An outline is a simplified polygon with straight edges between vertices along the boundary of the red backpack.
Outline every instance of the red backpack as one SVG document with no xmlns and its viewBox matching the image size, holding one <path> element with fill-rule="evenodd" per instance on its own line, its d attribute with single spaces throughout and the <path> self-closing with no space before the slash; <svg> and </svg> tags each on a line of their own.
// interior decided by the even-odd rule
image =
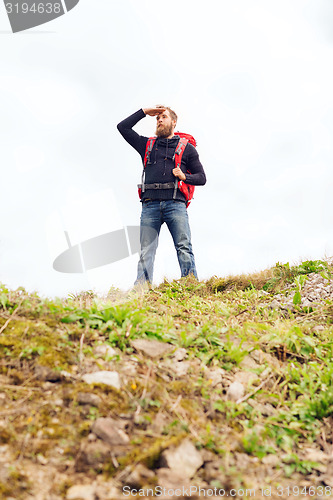
<svg viewBox="0 0 333 500">
<path fill-rule="evenodd" d="M 196 140 L 189 134 L 182 133 L 177 131 L 174 135 L 181 137 L 180 138 L 173 158 L 175 161 L 175 168 L 180 167 L 182 158 L 186 145 L 189 143 L 196 147 Z M 174 193 L 173 197 L 175 200 L 177 188 L 184 194 L 186 202 L 186 207 L 188 207 L 193 197 L 195 186 L 187 184 L 183 181 L 176 178 L 174 185 Z M 142 177 L 142 184 L 138 186 L 138 192 L 141 200 L 142 194 L 142 186 L 144 182 L 144 170 L 146 166 L 149 161 L 151 152 L 157 138 L 156 136 L 149 138 L 147 142 L 145 154 L 144 159 L 144 167 Z M 188 174 L 190 172 L 187 170 Z"/>
</svg>

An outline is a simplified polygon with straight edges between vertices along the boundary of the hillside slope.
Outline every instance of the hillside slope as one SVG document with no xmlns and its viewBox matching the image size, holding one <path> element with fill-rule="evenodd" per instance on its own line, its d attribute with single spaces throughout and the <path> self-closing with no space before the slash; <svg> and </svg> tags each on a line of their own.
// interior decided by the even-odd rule
<svg viewBox="0 0 333 500">
<path fill-rule="evenodd" d="M 49 500 L 70 499 L 102 500 L 127 498 L 152 494 L 161 498 L 198 496 L 243 498 L 247 496 L 278 498 L 296 497 L 309 498 L 330 498 L 333 485 L 333 339 L 333 294 L 332 263 L 328 261 L 307 261 L 297 266 L 277 264 L 274 268 L 253 275 L 211 279 L 203 283 L 190 278 L 165 283 L 144 293 L 133 291 L 127 294 L 112 289 L 107 300 L 98 299 L 90 292 L 62 301 L 43 300 L 20 289 L 12 292 L 2 285 L 0 293 L 0 498 Z"/>
</svg>

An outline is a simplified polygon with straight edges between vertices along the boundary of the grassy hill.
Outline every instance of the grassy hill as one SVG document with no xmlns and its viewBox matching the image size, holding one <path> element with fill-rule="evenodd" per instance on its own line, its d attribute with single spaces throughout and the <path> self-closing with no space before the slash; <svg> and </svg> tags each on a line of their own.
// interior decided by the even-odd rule
<svg viewBox="0 0 333 500">
<path fill-rule="evenodd" d="M 21 289 L 12 292 L 2 285 L 0 292 L 0 491 L 2 498 L 56 500 L 64 498 L 101 500 L 140 496 L 149 489 L 162 498 L 208 496 L 221 498 L 222 492 L 235 498 L 253 497 L 288 498 L 293 495 L 305 498 L 330 498 L 333 485 L 333 353 L 333 291 L 330 261 L 307 261 L 297 266 L 278 264 L 273 268 L 253 275 L 211 279 L 203 283 L 187 277 L 143 292 L 136 290 L 126 294 L 114 289 L 102 300 L 88 292 L 62 300 L 44 300 Z"/>
</svg>

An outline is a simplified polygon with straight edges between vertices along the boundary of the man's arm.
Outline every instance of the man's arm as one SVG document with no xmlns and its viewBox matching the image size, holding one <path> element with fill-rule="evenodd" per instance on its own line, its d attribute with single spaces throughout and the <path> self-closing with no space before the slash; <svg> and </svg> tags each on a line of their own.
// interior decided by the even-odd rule
<svg viewBox="0 0 333 500">
<path fill-rule="evenodd" d="M 143 158 L 145 151 L 147 140 L 147 138 L 138 134 L 138 133 L 133 130 L 133 127 L 142 119 L 146 116 L 142 108 L 122 121 L 116 126 L 118 130 L 124 138 L 141 156 Z"/>
<path fill-rule="evenodd" d="M 186 168 L 190 173 L 186 172 L 184 182 L 191 185 L 204 185 L 206 182 L 206 176 L 202 165 L 199 158 L 199 155 L 195 147 L 188 143 L 186 149 L 188 149 L 188 153 L 184 159 L 185 161 Z M 185 151 L 184 154 L 185 157 Z"/>
<path fill-rule="evenodd" d="M 156 107 L 154 108 L 149 108 L 141 109 L 136 112 L 118 124 L 117 127 L 118 130 L 127 142 L 144 158 L 145 151 L 148 138 L 140 135 L 132 129 L 141 120 L 147 115 L 151 116 L 155 116 L 166 110 L 162 107 Z"/>
</svg>

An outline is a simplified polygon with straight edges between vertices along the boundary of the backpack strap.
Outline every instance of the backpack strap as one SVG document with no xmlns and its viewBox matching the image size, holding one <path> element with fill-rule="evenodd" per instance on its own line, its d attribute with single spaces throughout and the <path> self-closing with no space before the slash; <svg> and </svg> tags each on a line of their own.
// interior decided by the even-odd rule
<svg viewBox="0 0 333 500">
<path fill-rule="evenodd" d="M 145 154 L 144 159 L 144 169 L 146 166 L 148 162 L 149 165 L 150 161 L 150 158 L 151 152 L 155 143 L 156 139 L 156 136 L 148 138 L 148 140 L 146 146 Z"/>
<path fill-rule="evenodd" d="M 144 181 L 145 174 L 144 176 L 146 165 L 150 163 L 150 155 L 156 140 L 156 136 L 148 138 L 147 142 L 146 147 L 144 158 L 144 164 L 142 173 L 141 184 L 142 185 L 141 192 L 142 194 L 145 190 Z"/>
<path fill-rule="evenodd" d="M 176 146 L 175 152 L 173 158 L 175 161 L 175 168 L 180 167 L 183 154 L 186 147 L 188 143 L 188 139 L 184 137 L 180 137 L 177 147 Z M 176 196 L 178 185 L 178 178 L 176 178 L 175 183 L 173 198 L 174 200 Z"/>
</svg>

